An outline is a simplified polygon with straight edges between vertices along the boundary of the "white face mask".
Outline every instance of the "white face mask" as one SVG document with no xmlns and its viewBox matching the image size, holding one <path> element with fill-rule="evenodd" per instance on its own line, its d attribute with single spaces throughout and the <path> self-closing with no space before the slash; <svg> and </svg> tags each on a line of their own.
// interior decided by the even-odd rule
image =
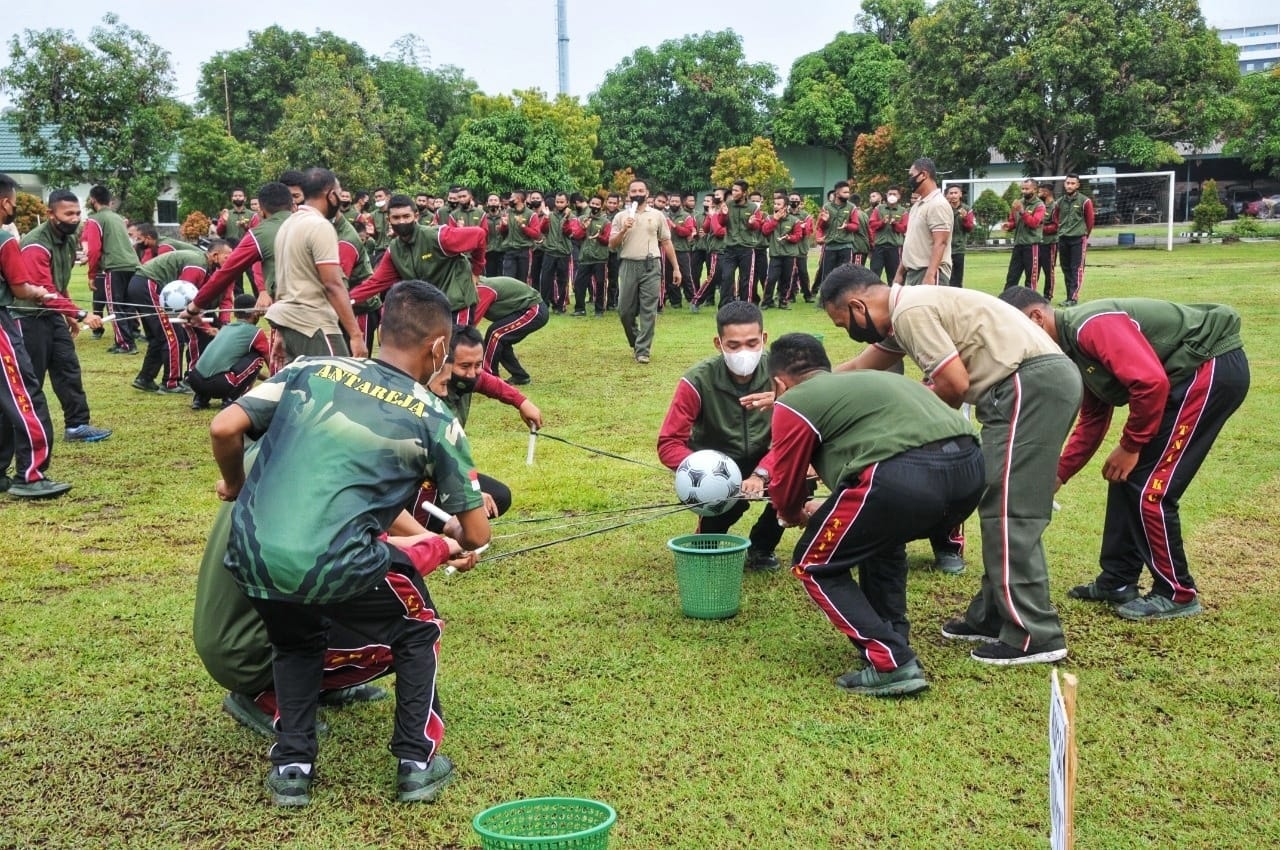
<svg viewBox="0 0 1280 850">
<path fill-rule="evenodd" d="M 887 201 L 889 205 L 893 205 L 897 204 L 899 199 L 897 195 L 887 195 Z"/>
<path fill-rule="evenodd" d="M 437 362 L 437 367 L 430 375 L 425 382 L 422 382 L 424 386 L 430 386 L 434 384 L 441 373 L 449 363 L 445 356 L 443 340 L 438 338 L 437 342 L 441 348 L 441 354 L 435 355 L 435 348 L 433 345 L 433 356 L 438 357 Z"/>
<path fill-rule="evenodd" d="M 745 349 L 734 352 L 722 352 L 727 367 L 731 373 L 740 377 L 747 377 L 753 375 L 762 357 L 762 349 Z"/>
<path fill-rule="evenodd" d="M 379 200 L 375 202 L 375 206 L 380 209 L 384 208 L 386 205 L 386 200 Z"/>
</svg>

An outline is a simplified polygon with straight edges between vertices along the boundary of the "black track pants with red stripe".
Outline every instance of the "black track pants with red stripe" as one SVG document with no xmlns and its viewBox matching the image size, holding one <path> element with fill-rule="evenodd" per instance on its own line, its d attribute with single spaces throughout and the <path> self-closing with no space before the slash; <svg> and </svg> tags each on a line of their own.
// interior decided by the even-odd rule
<svg viewBox="0 0 1280 850">
<path fill-rule="evenodd" d="M 1205 362 L 1192 377 L 1171 389 L 1158 433 L 1140 452 L 1138 462 L 1126 481 L 1109 485 L 1100 559 L 1102 572 L 1097 581 L 1100 588 L 1116 589 L 1137 583 L 1144 564 L 1151 567 L 1154 592 L 1182 604 L 1198 595 L 1183 546 L 1178 502 L 1200 467 L 1226 421 L 1241 406 L 1250 385 L 1249 364 L 1242 348 Z"/>
<path fill-rule="evenodd" d="M 0 470 L 0 475 L 7 474 L 8 461 L 12 458 L 16 463 L 14 478 L 19 482 L 29 483 L 42 479 L 51 459 L 52 423 L 41 383 L 37 381 L 18 323 L 4 307 L 0 307 L 0 368 L 4 369 L 0 387 L 0 455 L 4 460 L 5 468 Z"/>
<path fill-rule="evenodd" d="M 1079 370 L 1065 355 L 1049 354 L 1027 359 L 1014 373 L 987 391 L 977 403 L 988 485 L 979 507 L 983 550 L 984 573 L 980 590 L 964 615 L 968 624 L 989 635 L 998 633 L 1001 641 L 1025 651 L 1032 645 L 1046 650 L 1066 647 L 1060 620 L 1049 598 L 1048 566 L 1041 538 L 1052 517 L 1053 490 L 1060 450 L 1079 410 L 1082 389 Z"/>
<path fill-rule="evenodd" d="M 856 646 L 869 664 L 882 673 L 894 670 L 916 657 L 908 643 L 909 626 L 906 613 L 906 542 L 958 526 L 977 506 L 984 487 L 983 454 L 975 439 L 967 436 L 912 450 L 866 468 L 850 485 L 838 488 L 810 518 L 793 554 L 793 573 L 832 624 Z"/>
<path fill-rule="evenodd" d="M 394 728 L 390 749 L 397 758 L 430 762 L 444 736 L 444 721 L 436 689 L 437 657 L 442 625 L 425 585 L 404 554 L 392 547 L 392 567 L 385 577 L 362 595 L 333 604 L 313 605 L 273 600 L 251 599 L 266 627 L 273 649 L 273 672 L 278 709 L 276 743 L 270 751 L 272 764 L 314 763 L 318 750 L 315 723 L 319 697 L 324 679 L 330 620 L 390 648 L 396 674 L 395 691 L 396 702 Z"/>
</svg>

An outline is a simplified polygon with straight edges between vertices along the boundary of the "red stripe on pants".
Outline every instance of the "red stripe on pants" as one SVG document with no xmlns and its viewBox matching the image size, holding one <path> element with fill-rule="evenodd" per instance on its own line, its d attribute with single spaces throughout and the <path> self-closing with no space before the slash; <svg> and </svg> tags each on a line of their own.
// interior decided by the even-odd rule
<svg viewBox="0 0 1280 850">
<path fill-rule="evenodd" d="M 896 669 L 900 664 L 890 648 L 880 641 L 868 638 L 844 617 L 808 571 L 810 567 L 826 565 L 862 511 L 875 478 L 877 464 L 869 467 L 861 474 L 857 486 L 842 490 L 833 509 L 826 516 L 821 527 L 792 569 L 793 575 L 801 581 L 805 590 L 836 629 L 845 635 L 863 650 L 868 660 L 876 670 L 884 672 Z"/>
<path fill-rule="evenodd" d="M 1030 645 L 1030 634 L 1021 615 L 1016 608 L 1010 586 L 1011 573 L 1009 551 L 1009 531 L 1008 527 L 1009 509 L 1008 496 L 1014 445 L 1017 438 L 1017 431 L 1022 405 L 1022 390 L 1020 376 L 1015 371 L 1011 377 L 1014 393 L 1013 401 L 1014 405 L 1010 420 L 1008 441 L 1004 449 L 1004 463 L 1003 476 L 1000 482 L 1001 492 L 1001 513 L 1000 517 L 1001 545 L 1001 585 L 999 591 L 1003 596 L 1014 623 L 1028 635 L 1021 649 L 1025 651 Z"/>
<path fill-rule="evenodd" d="M 3 323 L 0 323 L 0 360 L 3 364 L 6 389 L 20 420 L 9 424 L 11 428 L 23 430 L 31 447 L 30 464 L 26 469 L 14 469 L 22 482 L 29 483 L 43 479 L 39 470 L 48 460 L 50 448 L 50 439 L 37 415 L 34 404 L 23 379 L 15 348 Z"/>
<path fill-rule="evenodd" d="M 387 584 L 404 606 L 406 618 L 435 623 L 439 631 L 443 633 L 443 622 L 438 619 L 435 611 L 427 606 L 425 600 L 408 577 L 394 572 L 388 572 L 386 576 Z M 444 718 L 433 708 L 429 714 L 427 724 L 422 731 L 425 738 L 430 742 L 433 756 L 438 751 L 444 736 Z M 437 673 L 439 668 L 439 640 L 437 639 L 433 647 Z M 435 692 L 435 683 L 433 679 L 431 689 L 433 696 Z"/>
<path fill-rule="evenodd" d="M 514 320 L 491 332 L 489 342 L 484 352 L 482 368 L 492 374 L 498 374 L 494 362 L 503 336 L 524 327 L 534 320 L 538 314 L 538 305 L 534 304 Z"/>
<path fill-rule="evenodd" d="M 1172 479 L 1204 411 L 1213 382 L 1216 361 L 1211 359 L 1200 366 L 1187 390 L 1161 458 L 1144 484 L 1140 497 L 1140 511 L 1143 529 L 1152 558 L 1151 566 L 1172 588 L 1174 602 L 1187 603 L 1197 595 L 1196 589 L 1179 583 L 1171 549 L 1163 501 L 1168 482 Z"/>
</svg>

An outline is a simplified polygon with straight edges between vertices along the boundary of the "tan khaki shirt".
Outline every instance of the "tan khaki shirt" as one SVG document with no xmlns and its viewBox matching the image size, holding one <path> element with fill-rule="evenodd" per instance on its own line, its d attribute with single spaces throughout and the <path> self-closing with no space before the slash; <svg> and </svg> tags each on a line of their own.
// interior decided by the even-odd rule
<svg viewBox="0 0 1280 850">
<path fill-rule="evenodd" d="M 287 327 L 309 336 L 321 330 L 326 334 L 341 334 L 337 315 L 328 301 L 319 273 L 319 266 L 339 264 L 337 229 L 311 206 L 302 206 L 281 225 L 275 239 L 276 300 L 267 311 L 266 318 L 275 325 Z"/>
<path fill-rule="evenodd" d="M 1024 361 L 1043 355 L 1064 356 L 1056 343 L 1019 310 L 993 296 L 974 290 L 940 286 L 909 286 L 893 285 L 890 292 L 891 336 L 877 344 L 886 350 L 911 356 L 928 378 L 958 357 L 967 370 L 970 384 L 963 401 L 976 404 L 985 392 L 1016 371 Z"/>
<path fill-rule="evenodd" d="M 661 212 L 650 207 L 636 213 L 636 223 L 623 237 L 618 249 L 618 254 L 621 259 L 638 260 L 661 256 L 660 241 L 670 241 L 671 235 L 667 217 Z M 615 215 L 612 225 L 612 233 L 620 232 L 625 222 L 632 214 L 624 210 Z"/>
<path fill-rule="evenodd" d="M 941 231 L 952 232 L 954 212 L 939 188 L 935 190 L 910 208 L 902 252 L 901 261 L 906 270 L 927 269 L 931 260 L 933 244 L 933 233 Z M 952 268 L 950 246 L 951 236 L 948 236 L 948 244 L 939 267 L 941 273 L 950 276 Z"/>
</svg>

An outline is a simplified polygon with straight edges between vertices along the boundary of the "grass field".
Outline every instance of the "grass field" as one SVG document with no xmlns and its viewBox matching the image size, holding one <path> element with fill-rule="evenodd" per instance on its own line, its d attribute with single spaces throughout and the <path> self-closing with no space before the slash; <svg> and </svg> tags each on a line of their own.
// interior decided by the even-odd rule
<svg viewBox="0 0 1280 850">
<path fill-rule="evenodd" d="M 262 791 L 266 744 L 219 712 L 223 692 L 206 676 L 191 647 L 190 620 L 197 565 L 216 504 L 205 412 L 190 412 L 184 399 L 144 395 L 127 386 L 139 359 L 111 356 L 85 333 L 78 343 L 96 424 L 116 429 L 112 439 L 90 447 L 57 442 L 51 475 L 76 485 L 66 498 L 42 505 L 3 501 L 0 550 L 0 848 L 458 848 L 479 846 L 469 820 L 491 804 L 530 795 L 588 796 L 618 809 L 613 848 L 1047 848 L 1047 667 L 993 670 L 939 636 L 942 621 L 960 612 L 979 581 L 977 521 L 969 521 L 970 568 L 958 578 L 932 572 L 926 543 L 911 545 L 910 595 L 913 641 L 933 685 L 920 699 L 885 701 L 848 696 L 831 685 L 855 657 L 787 573 L 746 575 L 742 612 L 724 623 L 687 620 L 679 611 L 668 539 L 693 527 L 689 513 L 533 552 L 429 583 L 447 623 L 439 684 L 449 725 L 444 750 L 459 764 L 459 777 L 436 805 L 400 807 L 393 800 L 389 701 L 328 714 L 314 804 L 298 814 L 274 811 Z M 1200 617 L 1160 624 L 1129 624 L 1099 606 L 1066 599 L 1066 588 L 1095 576 L 1104 487 L 1098 459 L 1057 496 L 1062 507 L 1046 537 L 1053 589 L 1072 651 L 1064 667 L 1079 675 L 1077 848 L 1262 848 L 1280 845 L 1280 661 L 1280 543 L 1274 509 L 1280 497 L 1279 243 L 1091 251 L 1084 299 L 1121 294 L 1231 303 L 1243 313 L 1254 387 L 1182 503 L 1187 546 L 1207 611 Z M 653 463 L 656 434 L 676 380 L 688 365 L 712 352 L 713 314 L 662 316 L 651 366 L 633 363 L 613 313 L 601 320 L 559 317 L 520 347 L 548 433 Z M 469 431 L 480 468 L 512 485 L 518 517 L 670 502 L 669 475 L 543 440 L 534 467 L 524 465 L 527 437 L 514 410 L 477 398 Z M 768 332 L 821 332 L 834 359 L 857 349 L 818 310 L 765 313 Z M 1007 253 L 979 252 L 969 257 L 969 285 L 993 292 L 1003 283 Z M 497 525 L 494 554 L 574 531 L 529 535 L 527 525 Z M 778 554 L 788 556 L 797 532 L 789 531 Z"/>
</svg>

